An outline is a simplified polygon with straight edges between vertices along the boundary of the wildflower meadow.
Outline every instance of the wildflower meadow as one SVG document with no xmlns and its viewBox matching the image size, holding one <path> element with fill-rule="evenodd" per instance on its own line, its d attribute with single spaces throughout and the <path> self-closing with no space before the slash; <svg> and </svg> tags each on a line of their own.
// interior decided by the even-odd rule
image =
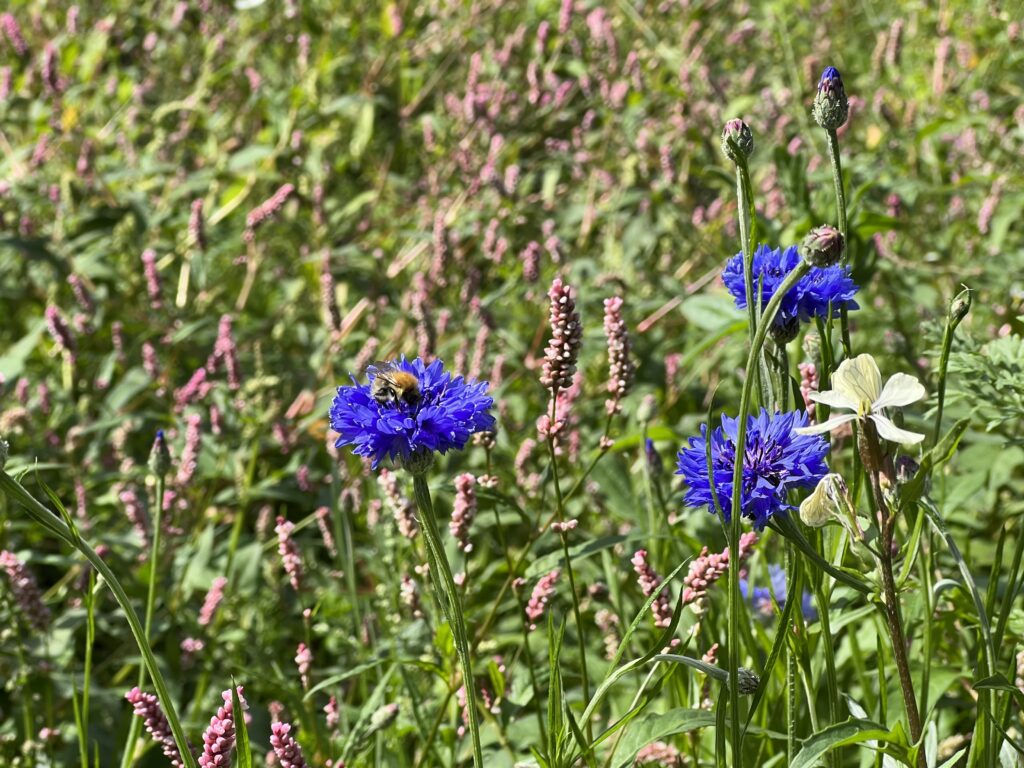
<svg viewBox="0 0 1024 768">
<path fill-rule="evenodd" d="M 816 2 L 689 0 L 437 0 L 352 3 L 326 0 L 7 0 L 0 20 L 0 768 L 652 767 L 1021 768 L 1024 754 L 1024 8 L 992 0 Z"/>
</svg>

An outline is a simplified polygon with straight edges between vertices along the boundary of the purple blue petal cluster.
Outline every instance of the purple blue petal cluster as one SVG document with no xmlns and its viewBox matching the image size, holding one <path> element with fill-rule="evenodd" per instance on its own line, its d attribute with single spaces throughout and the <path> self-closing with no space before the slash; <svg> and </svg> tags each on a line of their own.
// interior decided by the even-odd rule
<svg viewBox="0 0 1024 768">
<path fill-rule="evenodd" d="M 773 563 L 768 565 L 769 577 L 769 586 L 756 586 L 751 589 L 746 575 L 741 575 L 739 582 L 740 591 L 744 599 L 748 600 L 754 612 L 763 618 L 768 619 L 774 616 L 775 612 L 773 601 L 781 611 L 785 609 L 788 590 L 786 573 L 782 567 Z M 817 612 L 814 606 L 810 593 L 805 591 L 802 596 L 801 604 L 803 617 L 809 621 L 817 620 Z"/>
<path fill-rule="evenodd" d="M 740 509 L 743 516 L 752 520 L 756 529 L 761 530 L 773 515 L 794 508 L 787 500 L 788 491 L 795 488 L 813 488 L 828 471 L 824 458 L 829 449 L 828 443 L 819 436 L 795 434 L 795 430 L 808 424 L 807 413 L 800 411 L 770 414 L 763 407 L 758 416 L 748 416 L 743 463 Z M 708 425 L 702 425 L 700 436 L 690 437 L 688 446 L 678 453 L 678 474 L 683 476 L 687 486 L 683 501 L 690 507 L 707 507 L 710 512 L 715 513 L 712 485 L 726 520 L 730 518 L 738 420 L 722 414 L 720 426 L 711 433 L 711 462 L 713 481 L 709 481 L 707 453 Z"/>
<path fill-rule="evenodd" d="M 487 382 L 466 381 L 462 376 L 451 377 L 439 359 L 426 366 L 420 358 L 410 361 L 403 357 L 397 364 L 398 368 L 416 376 L 419 381 L 421 398 L 414 406 L 403 402 L 381 404 L 372 397 L 369 384 L 359 385 L 353 376 L 353 386 L 340 386 L 329 410 L 331 428 L 340 434 L 335 447 L 352 445 L 354 454 L 372 458 L 375 470 L 385 458 L 405 460 L 418 453 L 431 452 L 445 453 L 451 449 L 462 449 L 473 433 L 493 429 L 496 420 L 489 412 L 494 400 L 486 394 Z"/>
<path fill-rule="evenodd" d="M 833 318 L 838 316 L 841 307 L 859 308 L 853 298 L 859 288 L 852 280 L 848 266 L 836 265 L 824 268 L 814 267 L 784 297 L 772 325 L 782 328 L 797 321 L 807 321 L 815 317 L 828 318 L 830 305 Z M 796 247 L 772 249 L 763 244 L 754 251 L 752 263 L 752 277 L 754 286 L 761 285 L 761 307 L 765 306 L 781 285 L 786 276 L 800 263 L 801 259 Z M 741 252 L 728 261 L 723 271 L 723 280 L 738 308 L 745 309 L 747 305 L 743 269 L 743 256 Z"/>
</svg>

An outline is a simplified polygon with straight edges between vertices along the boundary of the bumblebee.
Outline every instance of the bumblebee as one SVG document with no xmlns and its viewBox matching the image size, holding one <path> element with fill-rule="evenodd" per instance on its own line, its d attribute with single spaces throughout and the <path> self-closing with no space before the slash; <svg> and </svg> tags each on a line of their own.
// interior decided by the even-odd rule
<svg viewBox="0 0 1024 768">
<path fill-rule="evenodd" d="M 397 363 L 393 362 L 377 362 L 367 367 L 367 374 L 373 377 L 370 383 L 370 394 L 379 404 L 384 405 L 403 403 L 410 406 L 418 405 L 421 395 L 418 377 L 400 368 Z"/>
</svg>

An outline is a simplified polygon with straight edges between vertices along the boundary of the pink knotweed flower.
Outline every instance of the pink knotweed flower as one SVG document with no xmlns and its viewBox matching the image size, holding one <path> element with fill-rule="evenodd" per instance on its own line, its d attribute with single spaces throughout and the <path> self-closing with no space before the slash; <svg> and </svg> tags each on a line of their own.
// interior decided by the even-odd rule
<svg viewBox="0 0 1024 768">
<path fill-rule="evenodd" d="M 579 523 L 577 519 L 571 519 L 563 522 L 556 521 L 551 523 L 551 530 L 561 535 L 566 534 L 576 529 Z"/>
<path fill-rule="evenodd" d="M 326 716 L 326 723 L 329 729 L 336 730 L 340 722 L 340 711 L 337 699 L 332 695 L 323 710 Z"/>
<path fill-rule="evenodd" d="M 203 735 L 203 751 L 198 760 L 199 768 L 225 768 L 231 764 L 231 754 L 234 748 L 236 736 L 235 725 L 235 719 L 237 715 L 233 710 L 233 698 L 232 693 L 229 688 L 221 694 L 224 703 L 217 711 Z M 242 687 L 238 685 L 237 694 L 243 709 L 247 709 Z"/>
<path fill-rule="evenodd" d="M 141 258 L 144 266 L 144 276 L 146 281 L 147 291 L 152 309 L 156 310 L 162 308 L 162 287 L 159 272 L 157 268 L 156 261 L 157 257 L 155 252 L 151 249 L 147 249 L 143 251 Z"/>
<path fill-rule="evenodd" d="M 49 610 L 43 602 L 41 593 L 34 577 L 25 564 L 12 551 L 4 550 L 0 552 L 0 567 L 6 572 L 10 585 L 11 592 L 19 609 L 24 615 L 29 624 L 37 630 L 43 631 L 48 627 L 51 615 Z"/>
<path fill-rule="evenodd" d="M 617 628 L 619 624 L 619 619 L 615 613 L 607 609 L 598 609 L 594 616 L 594 621 L 598 628 L 602 633 L 606 659 L 611 660 L 615 657 L 619 646 L 619 639 L 617 633 Z"/>
<path fill-rule="evenodd" d="M 730 559 L 728 547 L 720 553 L 709 553 L 706 545 L 698 556 L 691 564 L 687 575 L 684 579 L 682 595 L 683 605 L 693 605 L 693 610 L 699 614 L 703 612 L 704 599 L 710 586 L 727 573 Z M 745 563 L 752 551 L 752 547 L 757 538 L 756 533 L 747 531 L 741 535 L 739 543 L 739 564 Z"/>
<path fill-rule="evenodd" d="M 40 73 L 46 94 L 52 97 L 57 97 L 62 93 L 66 85 L 58 70 L 59 53 L 55 45 L 51 42 L 47 42 L 44 47 Z"/>
<path fill-rule="evenodd" d="M 72 289 L 76 302 L 84 313 L 91 318 L 97 308 L 92 297 L 81 278 L 75 274 L 69 274 L 67 280 Z"/>
<path fill-rule="evenodd" d="M 303 577 L 303 564 L 298 548 L 291 535 L 294 529 L 294 524 L 279 515 L 276 519 L 275 531 L 278 537 L 278 549 L 284 569 L 295 592 L 300 591 Z"/>
<path fill-rule="evenodd" d="M 443 211 L 437 211 L 434 216 L 433 221 L 432 237 L 433 257 L 430 269 L 430 278 L 432 283 L 441 286 L 446 286 L 445 271 L 449 258 L 449 244 L 447 226 L 445 222 L 445 215 Z"/>
<path fill-rule="evenodd" d="M 203 214 L 204 201 L 200 198 L 195 200 L 191 203 L 189 223 L 188 226 L 188 239 L 192 246 L 203 252 L 206 248 L 207 244 L 205 234 Z"/>
<path fill-rule="evenodd" d="M 611 396 L 606 402 L 606 409 L 609 414 L 621 411 L 621 401 L 629 392 L 634 381 L 635 370 L 631 355 L 631 345 L 628 331 L 621 312 L 623 301 L 621 297 L 614 297 L 604 300 L 604 329 L 608 346 L 609 368 L 609 377 L 607 388 Z"/>
<path fill-rule="evenodd" d="M 190 666 L 194 662 L 195 656 L 205 648 L 205 642 L 200 638 L 187 637 L 181 642 L 180 646 L 182 653 L 182 662 L 183 666 Z"/>
<path fill-rule="evenodd" d="M 159 744 L 164 755 L 170 762 L 171 768 L 183 768 L 184 764 L 174 738 L 169 724 L 155 695 L 141 691 L 137 686 L 125 693 L 125 698 L 133 707 L 134 714 L 142 720 L 145 730 L 149 733 L 153 740 Z"/>
<path fill-rule="evenodd" d="M 281 210 L 295 189 L 292 184 L 287 183 L 278 188 L 273 195 L 255 208 L 247 215 L 245 232 L 243 238 L 247 242 L 251 242 L 255 235 L 255 230 Z"/>
<path fill-rule="evenodd" d="M 331 511 L 327 506 L 322 506 L 317 509 L 315 514 L 318 527 L 320 531 L 325 547 L 332 557 L 337 557 L 338 552 L 331 528 Z"/>
<path fill-rule="evenodd" d="M 198 618 L 198 624 L 203 627 L 210 625 L 217 610 L 224 596 L 224 588 L 227 583 L 227 578 L 223 576 L 219 576 L 214 579 L 209 590 L 206 595 Z"/>
<path fill-rule="evenodd" d="M 545 350 L 545 358 L 542 371 L 541 382 L 545 388 L 552 390 L 566 389 L 572 386 L 579 351 L 582 341 L 582 327 L 579 314 L 576 310 L 573 289 L 557 278 L 553 281 L 549 294 L 550 302 L 549 321 L 552 335 Z"/>
<path fill-rule="evenodd" d="M 419 532 L 419 527 L 416 517 L 416 512 L 414 503 L 403 495 L 400 489 L 397 476 L 386 469 L 381 469 L 378 478 L 379 483 L 384 493 L 388 505 L 391 509 L 400 533 L 407 539 L 414 539 Z"/>
<path fill-rule="evenodd" d="M 1018 689 L 1024 692 L 1024 649 L 1016 654 L 1016 671 L 1015 684 Z"/>
<path fill-rule="evenodd" d="M 656 741 L 642 748 L 637 754 L 635 760 L 635 766 L 646 766 L 660 768 L 680 768 L 684 765 L 682 756 L 677 748 L 662 741 Z"/>
<path fill-rule="evenodd" d="M 400 599 L 403 605 L 407 607 L 414 618 L 423 618 L 423 614 L 420 596 L 420 588 L 416 581 L 407 574 L 403 574 L 401 578 L 400 587 Z"/>
<path fill-rule="evenodd" d="M 484 365 L 490 333 L 490 326 L 486 323 L 481 323 L 477 331 L 474 344 L 472 359 L 467 374 L 467 378 L 476 380 L 480 378 Z"/>
<path fill-rule="evenodd" d="M 17 56 L 22 57 L 26 56 L 28 52 L 28 46 L 23 36 L 19 25 L 17 21 L 11 13 L 3 13 L 0 17 L 0 29 L 2 29 L 4 35 Z"/>
<path fill-rule="evenodd" d="M 813 419 L 815 411 L 815 402 L 809 398 L 810 392 L 817 392 L 819 388 L 819 379 L 816 366 L 812 361 L 807 363 L 800 363 L 798 367 L 801 379 L 800 382 L 800 390 L 808 417 Z"/>
<path fill-rule="evenodd" d="M 645 597 L 649 597 L 656 592 L 660 593 L 651 605 L 651 609 L 655 619 L 655 625 L 659 627 L 669 627 L 672 620 L 672 608 L 668 594 L 661 590 L 662 579 L 647 562 L 647 551 L 642 549 L 636 552 L 631 560 L 635 571 L 638 577 L 638 583 Z"/>
<path fill-rule="evenodd" d="M 538 280 L 540 272 L 540 261 L 541 245 L 535 241 L 530 241 L 520 254 L 520 260 L 522 264 L 523 274 L 523 279 L 528 283 L 532 283 Z"/>
<path fill-rule="evenodd" d="M 70 329 L 61 315 L 59 309 L 50 304 L 45 311 L 45 319 L 48 332 L 59 347 L 67 352 L 70 360 L 74 362 L 77 352 L 77 346 L 76 341 Z"/>
<path fill-rule="evenodd" d="M 556 592 L 555 585 L 560 575 L 560 569 L 557 568 L 540 578 L 535 586 L 525 609 L 526 615 L 530 622 L 529 628 L 531 631 L 537 628 L 537 621 L 543 614 L 549 602 Z"/>
<path fill-rule="evenodd" d="M 231 390 L 237 390 L 241 386 L 239 366 L 237 356 L 237 350 L 232 331 L 233 319 L 230 314 L 224 314 L 219 320 L 218 333 L 213 352 L 208 359 L 204 369 L 211 375 L 216 372 L 220 364 L 224 365 L 227 375 L 228 385 Z"/>
<path fill-rule="evenodd" d="M 297 648 L 295 661 L 302 683 L 303 689 L 308 689 L 310 684 L 310 679 L 309 675 L 311 670 L 313 659 L 312 653 L 309 647 L 304 643 L 300 643 Z"/>
<path fill-rule="evenodd" d="M 150 342 L 144 342 L 142 346 L 143 369 L 154 381 L 160 377 L 160 370 L 158 356 L 155 348 Z"/>
<path fill-rule="evenodd" d="M 212 386 L 207 380 L 207 373 L 206 368 L 200 367 L 193 374 L 184 386 L 175 390 L 174 396 L 177 410 L 181 411 L 188 405 L 200 401 L 205 398 Z"/>
<path fill-rule="evenodd" d="M 305 493 L 311 492 L 312 488 L 310 477 L 310 469 L 308 465 L 302 463 L 296 471 L 296 482 L 300 490 Z"/>
<path fill-rule="evenodd" d="M 284 721 L 271 724 L 271 732 L 270 743 L 280 763 L 281 768 L 307 768 L 307 764 L 303 757 L 301 749 L 297 742 L 290 734 L 292 726 Z"/>
<path fill-rule="evenodd" d="M 125 514 L 135 529 L 144 547 L 148 550 L 150 535 L 146 514 L 135 489 L 129 486 L 120 491 L 118 498 L 124 506 Z"/>
<path fill-rule="evenodd" d="M 476 514 L 477 504 L 475 491 L 476 479 L 471 473 L 462 473 L 455 478 L 455 487 L 456 491 L 453 506 L 453 510 L 449 526 L 451 534 L 456 540 L 460 549 L 467 554 L 472 551 L 473 545 L 470 539 L 470 527 Z"/>
<path fill-rule="evenodd" d="M 330 259 L 330 252 L 325 248 L 321 261 L 320 277 L 321 299 L 328 321 L 330 330 L 334 332 L 340 331 L 341 325 L 341 317 L 336 295 L 334 278 L 331 270 Z M 361 367 L 357 366 L 357 370 L 363 370 L 365 365 Z"/>
<path fill-rule="evenodd" d="M 126 359 L 124 349 L 124 343 L 123 324 L 119 321 L 114 321 L 111 325 L 111 341 L 115 354 L 116 360 L 123 363 Z"/>
<path fill-rule="evenodd" d="M 201 417 L 197 414 L 190 414 L 186 420 L 185 444 L 181 454 L 178 471 L 175 478 L 176 484 L 181 487 L 187 486 L 191 481 L 198 465 L 198 459 L 201 446 Z"/>
</svg>

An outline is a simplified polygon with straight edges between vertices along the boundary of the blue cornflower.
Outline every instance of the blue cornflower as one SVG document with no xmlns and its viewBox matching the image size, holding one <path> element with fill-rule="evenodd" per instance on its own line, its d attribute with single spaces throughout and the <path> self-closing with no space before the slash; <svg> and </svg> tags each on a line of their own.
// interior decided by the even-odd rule
<svg viewBox="0 0 1024 768">
<path fill-rule="evenodd" d="M 818 91 L 835 89 L 839 88 L 843 88 L 843 82 L 839 71 L 833 66 L 826 66 L 822 72 L 817 88 Z"/>
<path fill-rule="evenodd" d="M 407 460 L 414 456 L 463 448 L 472 433 L 494 429 L 495 419 L 488 412 L 494 400 L 486 394 L 487 382 L 466 381 L 462 376 L 451 377 L 439 359 L 426 366 L 420 358 L 410 361 L 403 358 L 393 364 L 393 370 L 406 372 L 416 377 L 419 384 L 419 397 L 412 402 L 402 399 L 381 403 L 372 396 L 370 384 L 360 385 L 352 376 L 353 386 L 340 386 L 329 410 L 330 427 L 340 434 L 335 446 L 353 445 L 353 454 L 372 458 L 375 470 L 385 458 Z M 371 384 L 376 375 L 371 369 L 368 376 Z"/>
<path fill-rule="evenodd" d="M 773 514 L 796 508 L 788 502 L 787 495 L 790 489 L 804 487 L 813 488 L 828 471 L 824 458 L 830 447 L 824 439 L 796 434 L 795 430 L 808 424 L 807 413 L 800 411 L 770 414 L 763 407 L 758 416 L 748 416 L 740 507 L 742 515 L 752 520 L 756 529 L 762 530 Z M 711 463 L 713 471 L 714 489 L 725 519 L 729 521 L 732 502 L 732 487 L 738 420 L 722 414 L 720 427 L 715 428 L 711 435 Z M 688 487 L 684 497 L 685 504 L 692 507 L 706 506 L 710 512 L 715 513 L 706 452 L 707 425 L 701 425 L 701 436 L 690 437 L 688 446 L 678 453 L 678 474 L 683 476 Z"/>
<path fill-rule="evenodd" d="M 841 307 L 859 308 L 853 298 L 859 288 L 852 280 L 849 267 L 836 265 L 829 267 L 813 267 L 784 297 L 773 322 L 774 329 L 792 327 L 799 321 L 807 321 L 815 317 L 828 317 L 830 302 L 833 317 L 838 316 Z M 801 258 L 795 246 L 772 249 L 762 243 L 754 252 L 752 263 L 752 278 L 754 286 L 761 284 L 761 307 L 765 306 L 789 273 L 799 265 Z M 722 277 L 738 308 L 745 309 L 747 305 L 743 269 L 743 253 L 738 253 L 727 262 Z"/>
<path fill-rule="evenodd" d="M 753 610 L 763 618 L 770 619 L 775 613 L 772 597 L 781 611 L 785 609 L 788 588 L 786 575 L 784 569 L 776 564 L 770 564 L 768 568 L 769 572 L 769 586 L 750 589 L 747 574 L 740 574 L 739 585 L 742 596 L 749 601 Z M 817 613 L 809 592 L 804 591 L 801 602 L 803 616 L 809 621 L 817 620 Z"/>
</svg>

